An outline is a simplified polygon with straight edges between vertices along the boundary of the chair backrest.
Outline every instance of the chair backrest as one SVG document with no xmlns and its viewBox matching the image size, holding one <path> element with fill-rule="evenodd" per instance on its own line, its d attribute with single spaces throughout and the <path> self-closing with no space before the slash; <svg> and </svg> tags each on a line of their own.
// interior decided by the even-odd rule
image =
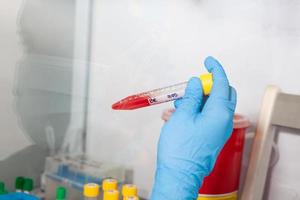
<svg viewBox="0 0 300 200">
<path fill-rule="evenodd" d="M 298 129 L 300 129 L 300 96 L 290 94 L 282 93 L 278 87 L 274 86 L 268 86 L 265 93 L 262 104 L 259 117 L 251 151 L 249 164 L 243 190 L 241 194 L 241 200 L 262 200 L 265 186 L 270 158 L 272 149 L 272 145 L 275 137 L 274 126 L 280 126 Z"/>
</svg>

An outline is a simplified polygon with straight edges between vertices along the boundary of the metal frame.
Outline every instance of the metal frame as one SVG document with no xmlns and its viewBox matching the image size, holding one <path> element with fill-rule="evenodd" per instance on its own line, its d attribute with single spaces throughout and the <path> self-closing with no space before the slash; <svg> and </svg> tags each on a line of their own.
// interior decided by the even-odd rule
<svg viewBox="0 0 300 200">
<path fill-rule="evenodd" d="M 73 96 L 71 104 L 71 115 L 70 124 L 67 131 L 65 136 L 64 143 L 61 148 L 61 152 L 78 152 L 78 148 L 77 144 L 79 143 L 81 146 L 81 152 L 84 156 L 86 152 L 87 117 L 88 107 L 90 65 L 91 34 L 92 24 L 92 8 L 93 0 L 76 0 L 74 40 L 73 67 L 72 90 L 72 94 Z M 75 137 L 77 138 L 78 143 L 71 142 L 70 143 L 70 139 Z"/>
</svg>

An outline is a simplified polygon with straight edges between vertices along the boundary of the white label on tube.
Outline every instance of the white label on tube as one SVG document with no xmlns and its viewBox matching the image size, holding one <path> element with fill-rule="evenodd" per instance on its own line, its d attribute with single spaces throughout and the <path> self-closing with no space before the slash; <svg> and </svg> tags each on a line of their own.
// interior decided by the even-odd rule
<svg viewBox="0 0 300 200">
<path fill-rule="evenodd" d="M 179 91 L 167 94 L 163 94 L 158 96 L 152 97 L 148 99 L 150 105 L 160 104 L 161 103 L 175 100 L 183 97 L 184 93 L 184 90 L 180 91 Z"/>
</svg>

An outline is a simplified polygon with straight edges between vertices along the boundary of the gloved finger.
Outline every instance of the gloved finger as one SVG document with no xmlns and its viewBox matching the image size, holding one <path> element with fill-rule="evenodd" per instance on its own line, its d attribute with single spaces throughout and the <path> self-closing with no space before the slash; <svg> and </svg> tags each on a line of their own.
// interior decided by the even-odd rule
<svg viewBox="0 0 300 200">
<path fill-rule="evenodd" d="M 231 103 L 236 104 L 237 100 L 237 93 L 234 87 L 230 86 L 230 102 L 233 102 Z"/>
<path fill-rule="evenodd" d="M 179 112 L 183 112 L 187 114 L 191 114 L 192 115 L 199 112 L 200 110 L 201 104 L 203 97 L 202 83 L 201 82 L 199 78 L 194 77 L 190 79 L 187 86 L 185 90 L 185 94 L 181 101 L 179 105 L 177 105 L 177 111 Z"/>
<path fill-rule="evenodd" d="M 210 56 L 206 58 L 204 63 L 207 70 L 213 74 L 213 86 L 209 98 L 220 98 L 224 99 L 229 100 L 229 82 L 226 75 L 224 70 L 221 64 L 214 58 Z"/>
<path fill-rule="evenodd" d="M 237 99 L 237 93 L 235 89 L 236 88 L 234 88 L 230 86 L 230 101 L 229 99 L 231 106 L 230 104 L 230 108 L 234 114 L 234 112 L 236 107 Z"/>
<path fill-rule="evenodd" d="M 183 99 L 181 98 L 179 99 L 178 99 L 174 101 L 174 106 L 176 110 L 180 105 L 181 104 Z"/>
<path fill-rule="evenodd" d="M 176 109 L 177 109 L 180 105 L 182 102 L 182 98 L 180 99 L 178 99 L 174 101 L 174 108 L 175 106 L 174 112 L 175 110 Z M 202 109 L 205 104 L 205 103 L 208 98 L 208 96 L 203 96 L 202 103 L 201 101 L 200 113 Z"/>
<path fill-rule="evenodd" d="M 232 87 L 230 85 L 229 100 L 217 99 L 213 99 L 209 97 L 205 105 L 204 106 L 202 113 L 205 115 L 211 116 L 213 115 L 218 116 L 222 115 L 227 116 L 233 116 L 235 111 L 237 100 L 237 95 L 236 90 Z M 223 114 L 228 113 L 225 115 Z"/>
</svg>

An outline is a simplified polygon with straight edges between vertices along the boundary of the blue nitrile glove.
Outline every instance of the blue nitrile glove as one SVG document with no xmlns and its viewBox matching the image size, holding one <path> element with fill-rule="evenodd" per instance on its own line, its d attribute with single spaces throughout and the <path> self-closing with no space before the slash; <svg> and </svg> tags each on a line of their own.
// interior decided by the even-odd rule
<svg viewBox="0 0 300 200">
<path fill-rule="evenodd" d="M 191 78 L 188 84 L 183 98 L 175 102 L 176 110 L 163 127 L 160 136 L 158 147 L 157 166 L 154 185 L 151 198 L 153 200 L 189 200 L 196 199 L 198 194 L 198 190 L 202 183 L 204 177 L 208 175 L 213 169 L 217 156 L 232 133 L 234 112 L 236 104 L 236 91 L 230 86 L 225 73 L 220 63 L 212 57 L 208 57 L 205 61 L 205 66 L 209 72 L 213 73 L 213 87 L 210 95 L 206 101 L 203 98 L 202 86 L 199 78 Z"/>
<path fill-rule="evenodd" d="M 38 200 L 40 199 L 32 195 L 19 192 L 15 193 L 11 193 L 3 195 L 0 195 L 0 200 Z"/>
</svg>

